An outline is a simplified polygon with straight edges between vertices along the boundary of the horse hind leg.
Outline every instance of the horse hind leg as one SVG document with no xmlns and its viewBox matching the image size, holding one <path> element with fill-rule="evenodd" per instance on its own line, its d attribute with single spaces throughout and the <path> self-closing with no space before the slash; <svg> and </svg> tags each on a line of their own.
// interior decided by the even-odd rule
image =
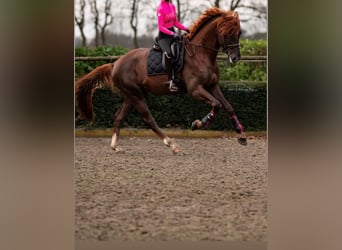
<svg viewBox="0 0 342 250">
<path fill-rule="evenodd" d="M 146 103 L 143 99 L 139 99 L 141 100 L 136 101 L 134 105 L 134 106 L 138 112 L 142 115 L 145 123 L 162 139 L 164 144 L 169 147 L 171 147 L 173 153 L 176 154 L 180 152 L 180 148 L 179 147 L 174 141 L 174 140 L 165 135 L 163 131 L 159 128 L 154 119 Z"/>
<path fill-rule="evenodd" d="M 125 99 L 118 111 L 117 111 L 115 115 L 113 129 L 113 133 L 111 141 L 111 148 L 116 152 L 123 152 L 125 151 L 121 148 L 117 146 L 120 130 L 120 125 L 122 121 L 123 120 L 124 120 L 131 109 L 132 105 L 129 101 Z"/>
<path fill-rule="evenodd" d="M 180 148 L 179 148 L 178 144 L 175 143 L 174 140 L 166 136 L 163 140 L 163 142 L 166 146 L 171 147 L 173 153 L 176 154 L 180 152 Z"/>
</svg>

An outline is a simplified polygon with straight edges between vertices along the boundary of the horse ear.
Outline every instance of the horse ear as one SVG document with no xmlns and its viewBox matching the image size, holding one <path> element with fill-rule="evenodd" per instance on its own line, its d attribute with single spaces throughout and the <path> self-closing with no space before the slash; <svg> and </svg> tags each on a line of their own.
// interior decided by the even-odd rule
<svg viewBox="0 0 342 250">
<path fill-rule="evenodd" d="M 239 16 L 237 11 L 233 10 L 232 13 L 231 17 L 238 17 Z"/>
</svg>

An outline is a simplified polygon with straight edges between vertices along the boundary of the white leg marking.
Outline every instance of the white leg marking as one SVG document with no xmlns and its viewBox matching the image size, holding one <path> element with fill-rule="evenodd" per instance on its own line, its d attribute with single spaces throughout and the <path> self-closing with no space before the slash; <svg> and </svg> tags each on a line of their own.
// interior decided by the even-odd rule
<svg viewBox="0 0 342 250">
<path fill-rule="evenodd" d="M 111 147 L 114 149 L 116 148 L 117 142 L 117 135 L 115 132 L 112 137 L 111 143 Z"/>
<path fill-rule="evenodd" d="M 180 152 L 180 148 L 179 147 L 173 140 L 168 137 L 167 137 L 163 139 L 164 144 L 167 146 L 171 147 L 174 154 L 176 154 Z"/>
<path fill-rule="evenodd" d="M 170 147 L 168 146 L 171 146 L 171 141 L 169 137 L 165 137 L 163 140 L 163 142 L 166 146 Z"/>
</svg>

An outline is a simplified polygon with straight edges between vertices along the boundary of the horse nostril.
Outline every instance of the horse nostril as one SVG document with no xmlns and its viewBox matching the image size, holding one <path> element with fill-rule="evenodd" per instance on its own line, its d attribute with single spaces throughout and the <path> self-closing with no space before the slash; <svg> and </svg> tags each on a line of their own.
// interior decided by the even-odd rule
<svg viewBox="0 0 342 250">
<path fill-rule="evenodd" d="M 229 60 L 231 63 L 235 63 L 240 60 L 240 57 L 238 56 L 231 56 L 233 55 L 229 56 Z"/>
<path fill-rule="evenodd" d="M 238 61 L 239 61 L 240 58 L 236 56 L 232 58 L 232 60 L 234 63 Z"/>
</svg>

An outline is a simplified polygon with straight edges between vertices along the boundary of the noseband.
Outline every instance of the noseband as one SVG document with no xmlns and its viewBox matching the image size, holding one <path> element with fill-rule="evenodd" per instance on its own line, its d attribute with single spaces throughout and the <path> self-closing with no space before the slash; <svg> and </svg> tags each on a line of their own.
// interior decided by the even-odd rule
<svg viewBox="0 0 342 250">
<path fill-rule="evenodd" d="M 240 48 L 240 44 L 238 43 L 228 44 L 227 37 L 224 39 L 223 52 L 227 54 L 227 55 L 229 54 L 228 50 L 231 49 Z"/>
</svg>

